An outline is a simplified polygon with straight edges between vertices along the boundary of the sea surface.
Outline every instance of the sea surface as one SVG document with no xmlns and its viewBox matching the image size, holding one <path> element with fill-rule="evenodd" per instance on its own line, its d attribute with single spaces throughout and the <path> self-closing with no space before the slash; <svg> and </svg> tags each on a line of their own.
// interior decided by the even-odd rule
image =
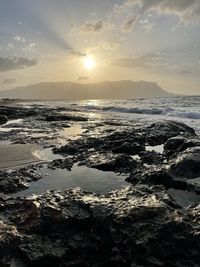
<svg viewBox="0 0 200 267">
<path fill-rule="evenodd" d="M 101 119 L 105 117 L 106 118 L 110 118 L 129 123 L 137 121 L 137 122 L 142 124 L 146 121 L 165 120 L 171 120 L 183 122 L 188 125 L 195 129 L 196 133 L 200 135 L 200 96 L 180 96 L 178 97 L 172 97 L 168 98 L 164 97 L 147 99 L 140 99 L 118 100 L 95 100 L 73 101 L 54 101 L 34 102 L 30 102 L 29 105 L 45 105 L 55 107 L 63 107 L 67 108 L 71 111 L 81 113 L 87 113 L 89 117 L 97 118 Z M 21 103 L 27 106 L 29 103 Z"/>
</svg>

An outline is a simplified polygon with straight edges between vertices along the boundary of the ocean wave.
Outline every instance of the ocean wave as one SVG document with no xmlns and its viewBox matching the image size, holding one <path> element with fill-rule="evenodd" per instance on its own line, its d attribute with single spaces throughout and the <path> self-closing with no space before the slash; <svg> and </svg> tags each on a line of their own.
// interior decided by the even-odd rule
<svg viewBox="0 0 200 267">
<path fill-rule="evenodd" d="M 90 106 L 85 106 L 86 109 L 96 110 L 107 111 L 114 112 L 125 113 L 129 113 L 146 114 L 162 114 L 162 109 L 156 108 L 136 108 L 138 107 L 132 108 L 120 107 L 112 106 L 104 107 L 92 105 L 88 105 Z"/>
<path fill-rule="evenodd" d="M 93 110 L 109 112 L 129 113 L 137 114 L 152 115 L 162 115 L 172 117 L 176 117 L 192 119 L 196 120 L 200 119 L 200 111 L 198 112 L 197 110 L 197 112 L 177 110 L 173 108 L 148 108 L 130 107 L 132 108 L 125 107 L 109 106 L 105 107 L 92 105 L 87 105 L 83 107 L 88 110 Z"/>
<path fill-rule="evenodd" d="M 188 119 L 199 120 L 200 118 L 200 112 L 196 112 L 184 111 L 174 111 L 174 112 L 170 114 L 170 113 L 166 115 L 170 116 L 184 118 Z"/>
</svg>

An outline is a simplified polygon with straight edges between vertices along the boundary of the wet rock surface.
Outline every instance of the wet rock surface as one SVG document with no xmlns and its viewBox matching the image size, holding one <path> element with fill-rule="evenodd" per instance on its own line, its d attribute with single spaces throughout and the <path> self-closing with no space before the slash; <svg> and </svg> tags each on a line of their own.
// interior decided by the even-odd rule
<svg viewBox="0 0 200 267">
<path fill-rule="evenodd" d="M 158 122 L 152 123 L 149 127 L 148 125 L 146 129 L 147 137 L 147 142 L 151 145 L 163 144 L 164 143 L 170 138 L 176 136 L 177 136 L 180 134 L 187 137 L 195 136 L 195 130 L 188 126 L 183 123 L 172 121 L 160 121 Z"/>
<path fill-rule="evenodd" d="M 29 167 L 24 167 L 17 170 L 0 170 L 0 193 L 13 193 L 18 191 L 23 190 L 28 188 L 30 182 L 35 181 L 36 181 L 42 178 L 42 177 L 37 171 L 37 166 L 27 166 Z"/>
<path fill-rule="evenodd" d="M 200 258 L 199 253 L 200 240 L 199 235 L 199 226 L 195 224 L 199 213 L 199 206 L 193 207 L 187 210 L 187 215 L 177 210 L 178 206 L 165 193 L 161 188 L 139 186 L 128 188 L 102 196 L 92 194 L 76 189 L 63 192 L 50 192 L 42 196 L 16 200 L 8 199 L 6 202 L 1 198 L 2 215 L 1 229 L 4 233 L 0 246 L 6 248 L 6 253 L 2 256 L 1 264 L 8 265 L 8 259 L 17 260 L 26 266 L 150 266 L 198 266 Z"/>
<path fill-rule="evenodd" d="M 156 166 L 165 169 L 166 175 L 170 176 L 165 166 L 174 164 L 169 158 L 174 154 L 176 157 L 180 151 L 184 151 L 187 147 L 191 146 L 195 147 L 200 142 L 193 129 L 182 123 L 168 121 L 160 122 L 160 121 L 151 124 L 145 127 L 129 127 L 120 131 L 118 130 L 114 130 L 110 132 L 105 132 L 101 135 L 96 137 L 92 137 L 89 135 L 74 141 L 68 142 L 66 145 L 53 149 L 53 153 L 72 157 L 74 162 L 79 162 L 88 166 L 89 167 L 97 168 L 106 171 L 112 170 L 112 171 L 129 173 L 133 176 L 133 172 L 138 171 L 144 173 L 145 170 L 150 170 Z M 164 145 L 164 154 L 153 150 L 154 146 L 162 145 Z M 152 146 L 152 151 L 148 151 L 146 148 L 147 144 Z"/>
<path fill-rule="evenodd" d="M 53 122 L 56 121 L 87 121 L 88 119 L 84 117 L 79 116 L 65 115 L 49 115 L 45 117 L 45 120 L 50 122 L 53 121 Z"/>
<path fill-rule="evenodd" d="M 89 165 L 87 161 L 88 166 L 94 168 L 104 171 L 108 171 L 129 173 L 132 170 L 138 166 L 137 161 L 133 160 L 129 155 L 121 154 L 122 155 L 118 155 L 112 156 L 113 157 L 109 160 L 108 161 L 108 156 L 102 155 L 101 154 L 101 159 L 98 154 L 96 159 L 94 156 L 92 159 L 90 159 Z"/>
<path fill-rule="evenodd" d="M 74 114 L 66 108 L 50 108 L 38 105 L 29 107 L 17 106 L 0 106 L 0 122 L 2 116 L 6 116 L 11 123 L 8 135 L 7 126 L 2 124 L 0 134 L 1 141 L 9 141 L 13 143 L 24 143 L 39 144 L 46 148 L 52 149 L 54 156 L 62 158 L 50 159 L 46 166 L 52 170 L 63 169 L 69 172 L 75 163 L 107 172 L 121 173 L 131 185 L 126 188 L 103 195 L 95 194 L 78 189 L 58 191 L 50 191 L 40 196 L 24 197 L 13 197 L 9 194 L 26 189 L 32 182 L 43 178 L 39 171 L 43 165 L 30 165 L 23 168 L 0 171 L 0 266 L 105 266 L 199 266 L 200 258 L 200 215 L 200 140 L 192 128 L 180 122 L 168 121 L 160 121 L 144 124 L 124 124 L 116 119 L 92 120 L 85 115 Z M 72 123 L 84 125 L 85 131 L 77 140 L 62 140 L 62 144 L 57 142 L 65 129 L 70 129 Z M 22 119 L 24 125 L 20 127 L 10 120 Z M 163 145 L 164 152 L 155 149 L 158 145 Z M 181 196 L 185 201 L 186 205 L 180 201 Z"/>
<path fill-rule="evenodd" d="M 5 124 L 8 120 L 8 117 L 4 115 L 0 115 L 0 125 L 1 125 Z"/>
<path fill-rule="evenodd" d="M 165 144 L 164 148 L 164 152 L 167 157 L 169 158 L 173 156 L 174 153 L 175 157 L 178 152 L 182 152 L 186 150 L 187 148 L 194 147 L 200 147 L 200 139 L 194 138 L 186 138 L 182 136 L 178 136 L 176 137 L 170 138 Z"/>
<path fill-rule="evenodd" d="M 200 146 L 197 147 L 187 148 L 183 153 L 179 153 L 171 162 L 169 173 L 170 173 L 175 176 L 180 177 L 191 179 L 189 178 L 195 178 L 200 177 Z"/>
<path fill-rule="evenodd" d="M 54 170 L 58 168 L 65 169 L 69 170 L 70 171 L 73 165 L 73 161 L 69 159 L 65 158 L 67 159 L 58 159 L 54 160 L 48 164 L 48 168 L 52 169 Z"/>
</svg>

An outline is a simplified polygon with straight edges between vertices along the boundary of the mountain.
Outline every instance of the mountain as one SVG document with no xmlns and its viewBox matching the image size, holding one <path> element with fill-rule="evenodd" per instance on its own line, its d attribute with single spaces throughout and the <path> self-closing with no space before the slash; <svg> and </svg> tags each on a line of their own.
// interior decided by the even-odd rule
<svg viewBox="0 0 200 267">
<path fill-rule="evenodd" d="M 104 82 L 91 84 L 85 84 L 69 82 L 46 82 L 29 85 L 25 87 L 18 87 L 10 90 L 4 91 L 0 91 L 0 98 L 12 98 L 31 99 L 54 100 L 71 100 L 94 99 L 116 99 L 139 98 L 159 97 L 164 96 L 170 96 L 171 94 L 165 91 L 156 84 L 157 83 L 142 81 L 108 81 Z"/>
</svg>

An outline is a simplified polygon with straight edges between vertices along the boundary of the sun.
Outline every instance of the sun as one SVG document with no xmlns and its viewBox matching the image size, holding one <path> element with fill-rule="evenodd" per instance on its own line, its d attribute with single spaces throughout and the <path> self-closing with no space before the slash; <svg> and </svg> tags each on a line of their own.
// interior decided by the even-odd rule
<svg viewBox="0 0 200 267">
<path fill-rule="evenodd" d="M 96 62 L 93 56 L 89 55 L 88 55 L 84 57 L 83 62 L 84 67 L 89 70 L 93 70 L 95 68 L 96 64 Z"/>
</svg>

